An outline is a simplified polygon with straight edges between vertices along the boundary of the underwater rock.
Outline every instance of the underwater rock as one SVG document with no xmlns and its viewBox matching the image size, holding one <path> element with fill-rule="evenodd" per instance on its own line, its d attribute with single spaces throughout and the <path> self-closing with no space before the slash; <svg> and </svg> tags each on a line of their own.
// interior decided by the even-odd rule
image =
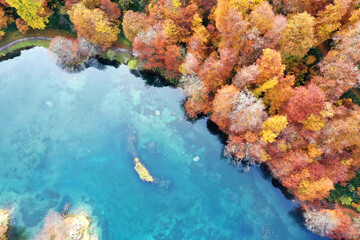
<svg viewBox="0 0 360 240">
<path fill-rule="evenodd" d="M 95 234 L 90 226 L 91 222 L 90 218 L 83 212 L 76 214 L 69 214 L 65 216 L 53 211 L 50 211 L 46 216 L 44 225 L 42 231 L 36 236 L 36 240 L 99 240 L 97 234 Z"/>
<path fill-rule="evenodd" d="M 157 152 L 156 149 L 156 143 L 154 142 L 147 142 L 145 146 L 146 146 L 146 150 L 151 153 L 155 153 Z"/>
<path fill-rule="evenodd" d="M 46 101 L 45 103 L 49 108 L 53 107 L 53 102 L 50 101 Z"/>
<path fill-rule="evenodd" d="M 21 212 L 22 220 L 24 223 L 26 227 L 33 227 L 40 223 L 42 219 L 42 217 L 46 212 L 45 208 L 43 208 L 39 205 L 35 203 L 35 205 L 33 200 L 29 200 L 29 203 L 22 203 L 26 201 L 27 200 L 23 200 L 21 203 Z"/>
<path fill-rule="evenodd" d="M 154 180 L 152 176 L 151 176 L 149 172 L 145 167 L 140 161 L 139 158 L 135 158 L 134 160 L 135 164 L 135 169 L 141 179 L 141 180 L 149 182 L 153 182 Z"/>
<path fill-rule="evenodd" d="M 170 180 L 156 180 L 156 186 L 160 189 L 164 190 L 168 190 L 170 187 L 172 183 L 172 181 Z"/>
<path fill-rule="evenodd" d="M 193 160 L 194 162 L 198 162 L 200 159 L 200 157 L 198 156 L 194 157 Z"/>
<path fill-rule="evenodd" d="M 127 138 L 127 144 L 129 148 L 129 150 L 134 158 L 137 158 L 138 155 L 136 149 L 137 138 L 136 135 L 136 131 L 134 127 L 130 126 L 129 128 L 129 132 Z"/>
<path fill-rule="evenodd" d="M 26 227 L 33 227 L 37 225 L 41 222 L 43 217 L 50 208 L 55 208 L 58 204 L 59 198 L 59 194 L 49 189 L 46 189 L 41 192 L 36 193 L 34 196 L 27 197 L 22 199 L 20 203 L 21 218 L 24 223 Z"/>
<path fill-rule="evenodd" d="M 7 240 L 6 233 L 8 229 L 8 226 L 10 218 L 10 213 L 6 210 L 2 210 L 4 209 L 0 210 L 0 239 L 3 240 Z"/>
</svg>

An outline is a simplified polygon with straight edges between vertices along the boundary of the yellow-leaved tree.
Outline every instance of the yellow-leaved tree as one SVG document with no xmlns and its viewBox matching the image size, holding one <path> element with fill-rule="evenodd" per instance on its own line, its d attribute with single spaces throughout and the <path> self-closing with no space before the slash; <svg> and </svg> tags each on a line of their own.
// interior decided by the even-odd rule
<svg viewBox="0 0 360 240">
<path fill-rule="evenodd" d="M 294 16 L 289 19 L 287 26 L 283 33 L 282 38 L 280 42 L 281 46 L 281 51 L 283 56 L 287 56 L 292 55 L 300 58 L 304 57 L 310 48 L 314 46 L 316 42 L 315 35 L 315 18 L 305 12 L 294 15 Z"/>
<path fill-rule="evenodd" d="M 69 12 L 70 18 L 73 23 L 76 30 L 78 34 L 93 43 L 97 45 L 101 46 L 105 49 L 111 46 L 117 39 L 117 37 L 120 32 L 118 25 L 112 23 L 107 19 L 105 14 L 102 10 L 98 9 L 89 9 L 85 7 L 82 3 L 78 3 L 72 7 L 72 8 Z"/>
<path fill-rule="evenodd" d="M 275 141 L 275 139 L 280 133 L 283 129 L 285 129 L 288 124 L 287 118 L 286 116 L 276 115 L 267 119 L 263 124 L 263 129 L 260 135 L 261 135 L 261 138 L 263 141 L 271 143 Z"/>
<path fill-rule="evenodd" d="M 19 16 L 25 21 L 27 25 L 34 29 L 43 29 L 46 27 L 46 23 L 48 23 L 48 18 L 49 18 L 51 14 L 43 7 L 43 2 L 39 0 L 6 0 L 7 3 L 12 7 L 16 9 Z"/>
<path fill-rule="evenodd" d="M 7 28 L 8 24 L 9 18 L 5 13 L 4 9 L 1 6 L 0 8 L 0 39 L 5 35 L 5 31 L 4 33 L 3 29 Z"/>
<path fill-rule="evenodd" d="M 318 15 L 316 19 L 316 33 L 318 41 L 318 43 L 321 43 L 325 41 L 330 38 L 332 33 L 340 28 L 341 24 L 341 20 L 344 15 L 346 14 L 349 7 L 352 1 L 350 0 L 335 0 L 333 5 L 331 4 L 327 5 L 325 9 L 317 14 Z"/>
<path fill-rule="evenodd" d="M 229 5 L 230 7 L 234 7 L 238 12 L 242 14 L 243 17 L 246 18 L 248 17 L 248 13 L 265 0 L 229 0 Z"/>
</svg>

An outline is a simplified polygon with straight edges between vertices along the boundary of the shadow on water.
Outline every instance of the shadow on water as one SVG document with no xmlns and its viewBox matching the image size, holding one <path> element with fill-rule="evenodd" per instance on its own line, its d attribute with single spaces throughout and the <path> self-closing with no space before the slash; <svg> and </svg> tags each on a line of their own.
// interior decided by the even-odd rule
<svg viewBox="0 0 360 240">
<path fill-rule="evenodd" d="M 209 119 L 208 119 L 206 123 L 207 128 L 209 132 L 213 135 L 217 136 L 220 142 L 224 145 L 225 145 L 228 139 L 228 135 L 219 129 L 219 128 L 214 122 Z"/>
<path fill-rule="evenodd" d="M 26 240 L 30 239 L 30 236 L 28 232 L 27 231 L 26 227 L 24 227 L 14 226 L 10 225 L 7 234 L 7 236 L 9 240 Z"/>
<path fill-rule="evenodd" d="M 261 174 L 264 179 L 270 181 L 271 179 L 271 182 L 274 187 L 279 189 L 285 197 L 285 198 L 289 200 L 293 200 L 295 199 L 294 195 L 289 192 L 286 187 L 283 186 L 278 179 L 272 177 L 271 172 L 267 165 L 265 164 L 261 164 L 260 166 Z"/>
<path fill-rule="evenodd" d="M 295 207 L 291 210 L 288 213 L 291 218 L 294 222 L 296 224 L 300 227 L 304 229 L 306 229 L 305 223 L 305 219 L 303 215 L 303 208 L 299 206 L 300 207 Z"/>
<path fill-rule="evenodd" d="M 260 168 L 261 171 L 260 172 L 263 178 L 266 180 L 270 181 L 272 178 L 271 172 L 267 165 L 265 164 L 261 164 L 259 168 Z"/>
<path fill-rule="evenodd" d="M 21 50 L 15 50 L 17 51 L 13 51 L 9 53 L 4 56 L 0 57 L 0 62 L 16 58 L 17 57 L 21 56 Z"/>
<path fill-rule="evenodd" d="M 294 224 L 298 225 L 299 227 L 307 231 L 309 231 L 308 230 L 305 224 L 305 219 L 303 215 L 304 211 L 302 207 L 300 206 L 296 207 L 295 207 L 288 212 L 288 214 L 292 220 L 293 220 Z M 318 239 L 329 240 L 331 239 L 327 237 L 322 237 L 318 236 Z"/>
<path fill-rule="evenodd" d="M 82 63 L 78 65 L 65 65 L 58 62 L 57 63 L 57 64 L 62 70 L 67 72 L 70 73 L 78 73 L 83 71 L 87 69 L 88 68 L 94 68 L 103 71 L 108 67 L 106 66 L 112 66 L 116 67 L 115 64 L 112 63 L 112 61 L 107 62 L 106 59 L 100 58 L 102 57 L 94 56 L 96 57 L 91 57 Z"/>
<path fill-rule="evenodd" d="M 95 58 L 98 62 L 98 63 L 103 65 L 104 66 L 111 66 L 117 68 L 122 64 L 118 62 L 119 61 L 107 59 L 100 56 L 96 56 Z"/>
<path fill-rule="evenodd" d="M 117 68 L 122 64 L 115 60 L 110 60 L 102 57 L 98 55 L 91 57 L 79 65 L 76 65 L 66 66 L 59 63 L 57 65 L 63 70 L 70 73 L 75 73 L 83 71 L 88 68 L 92 68 L 91 67 L 95 68 L 99 70 L 104 70 L 108 67 L 106 66 L 111 66 Z M 9 53 L 4 56 L 0 57 L 0 62 L 16 58 L 17 57 L 21 56 L 21 52 L 24 50 L 28 50 L 34 48 L 33 46 L 29 47 L 28 47 L 13 51 Z"/>
<path fill-rule="evenodd" d="M 58 66 L 63 70 L 70 73 L 77 73 L 83 71 L 88 68 L 95 68 L 99 70 L 105 70 L 109 66 L 117 68 L 122 64 L 115 60 L 110 60 L 98 55 L 95 56 L 91 57 L 79 65 L 66 66 L 58 63 Z M 133 75 L 137 77 L 141 77 L 145 82 L 146 86 L 151 86 L 160 88 L 163 87 L 175 87 L 174 85 L 159 74 L 153 71 L 147 70 L 129 70 Z M 28 47 L 19 50 L 13 51 L 0 58 L 0 62 L 12 59 L 21 56 L 21 51 L 30 49 L 35 47 Z"/>
<path fill-rule="evenodd" d="M 136 70 L 132 70 L 130 71 L 134 76 L 142 78 L 145 82 L 146 86 L 151 86 L 160 88 L 163 87 L 176 87 L 173 85 L 163 77 L 157 73 L 147 70 L 140 70 L 142 71 Z"/>
<path fill-rule="evenodd" d="M 90 57 L 84 64 L 85 68 L 89 68 L 91 67 L 102 71 L 106 69 L 108 65 L 109 66 L 114 66 L 109 64 L 111 63 L 106 61 L 100 62 L 102 61 L 100 57 Z M 108 64 L 103 64 L 106 63 Z"/>
<path fill-rule="evenodd" d="M 265 165 L 264 163 L 260 165 L 261 174 L 264 179 L 271 182 L 274 187 L 279 189 L 287 200 L 295 200 L 295 199 L 294 195 L 289 192 L 286 187 L 283 186 L 280 182 L 280 181 L 272 177 L 271 172 L 266 164 Z M 303 209 L 301 206 L 297 206 L 288 212 L 288 214 L 295 224 L 304 229 L 306 229 L 304 216 L 303 215 Z"/>
</svg>

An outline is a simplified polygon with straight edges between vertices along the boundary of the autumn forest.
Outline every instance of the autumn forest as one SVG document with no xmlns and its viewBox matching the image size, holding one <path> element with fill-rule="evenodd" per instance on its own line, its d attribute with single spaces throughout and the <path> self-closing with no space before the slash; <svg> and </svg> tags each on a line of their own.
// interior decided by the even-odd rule
<svg viewBox="0 0 360 240">
<path fill-rule="evenodd" d="M 128 48 L 132 48 L 134 68 L 157 72 L 174 85 L 182 88 L 186 96 L 184 107 L 190 121 L 206 115 L 228 136 L 223 155 L 230 158 L 235 165 L 263 164 L 267 166 L 272 174 L 302 205 L 306 228 L 317 234 L 335 239 L 359 239 L 360 233 L 360 99 L 360 1 L 355 0 L 152 0 L 32 0 L 0 0 L 0 36 L 5 37 L 12 31 L 19 31 L 26 36 L 27 32 L 45 29 L 58 29 L 71 34 L 53 38 L 48 48 L 57 54 L 59 65 L 72 66 L 81 64 L 89 57 L 97 54 L 104 55 L 109 48 L 122 46 L 120 42 L 128 41 Z"/>
</svg>

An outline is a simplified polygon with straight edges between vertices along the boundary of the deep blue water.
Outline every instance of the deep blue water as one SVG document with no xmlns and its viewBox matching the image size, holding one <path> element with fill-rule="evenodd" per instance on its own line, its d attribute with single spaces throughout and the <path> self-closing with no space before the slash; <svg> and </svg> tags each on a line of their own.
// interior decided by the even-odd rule
<svg viewBox="0 0 360 240">
<path fill-rule="evenodd" d="M 0 63 L 0 205 L 15 207 L 15 224 L 25 226 L 34 237 L 42 225 L 42 220 L 49 209 L 60 211 L 65 203 L 70 202 L 73 209 L 83 208 L 91 214 L 104 240 L 137 239 L 289 239 L 321 239 L 298 224 L 297 203 L 289 200 L 265 178 L 258 167 L 253 167 L 250 172 L 243 172 L 229 164 L 229 160 L 221 158 L 222 145 L 218 137 L 208 131 L 206 118 L 193 123 L 186 122 L 181 105 L 184 97 L 179 89 L 167 87 L 158 88 L 146 85 L 143 79 L 134 75 L 124 66 L 103 69 L 89 68 L 81 72 L 71 74 L 61 70 L 45 48 L 37 48 L 22 52 L 21 56 Z M 142 182 L 134 169 L 133 154 L 134 150 L 156 180 L 155 184 Z M 136 135 L 137 141 L 131 148 L 128 139 L 131 134 Z M 198 162 L 192 161 L 195 156 L 201 157 Z"/>
</svg>

